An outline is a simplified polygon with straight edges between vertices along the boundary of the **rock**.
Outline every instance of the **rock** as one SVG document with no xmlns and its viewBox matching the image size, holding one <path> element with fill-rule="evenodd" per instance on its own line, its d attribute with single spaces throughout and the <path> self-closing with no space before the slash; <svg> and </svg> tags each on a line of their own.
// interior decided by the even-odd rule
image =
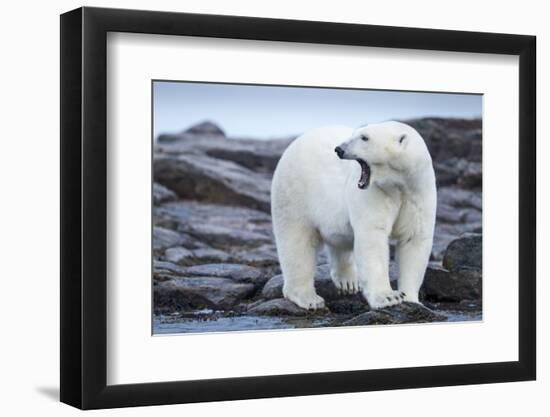
<svg viewBox="0 0 550 417">
<path fill-rule="evenodd" d="M 153 270 L 154 272 L 174 274 L 179 275 L 183 275 L 184 273 L 184 268 L 178 265 L 171 262 L 155 260 L 153 262 Z"/>
<path fill-rule="evenodd" d="M 481 191 L 475 190 L 467 190 L 455 187 L 440 187 L 438 190 L 438 205 L 444 204 L 456 208 L 471 208 L 480 211 L 482 210 L 482 195 Z"/>
<path fill-rule="evenodd" d="M 209 248 L 201 248 L 199 249 L 193 250 L 193 254 L 195 258 L 195 263 L 224 263 L 230 261 L 230 256 L 225 252 L 217 249 Z"/>
<path fill-rule="evenodd" d="M 219 126 L 214 123 L 210 121 L 205 121 L 192 126 L 183 132 L 189 134 L 195 135 L 218 136 L 225 137 L 225 133 Z"/>
<path fill-rule="evenodd" d="M 482 183 L 482 167 L 481 162 L 474 162 L 461 158 L 453 157 L 442 161 L 434 163 L 434 168 L 436 173 L 437 183 L 439 187 L 457 184 L 462 188 L 480 190 Z"/>
<path fill-rule="evenodd" d="M 208 247 L 201 247 L 197 249 L 190 250 L 181 246 L 174 246 L 176 247 L 166 249 L 164 253 L 163 259 L 178 265 L 188 266 L 200 264 L 221 263 L 221 264 L 232 261 L 233 259 L 228 253 L 221 250 Z"/>
<path fill-rule="evenodd" d="M 473 224 L 470 229 L 469 232 L 478 234 L 482 234 L 483 230 L 481 222 L 480 224 Z"/>
<path fill-rule="evenodd" d="M 436 260 L 441 261 L 443 257 L 449 243 L 460 236 L 462 228 L 460 224 L 452 224 L 440 222 L 436 222 L 435 229 L 434 238 L 432 247 L 431 260 Z"/>
<path fill-rule="evenodd" d="M 278 266 L 279 263 L 276 248 L 274 245 L 262 245 L 262 246 L 255 248 L 244 250 L 238 252 L 234 255 L 237 260 L 241 263 L 253 265 L 259 267 Z"/>
<path fill-rule="evenodd" d="M 481 134 L 481 130 L 472 132 L 472 136 L 479 136 L 479 140 L 476 141 L 471 144 L 470 153 L 468 157 L 469 160 L 473 162 L 482 162 L 482 151 Z"/>
<path fill-rule="evenodd" d="M 182 238 L 181 245 L 189 249 L 194 249 L 192 250 L 201 249 L 205 249 L 209 247 L 208 245 L 187 233 L 179 231 L 181 238 Z"/>
<path fill-rule="evenodd" d="M 190 249 L 194 249 L 203 248 L 209 246 L 205 243 L 200 241 L 200 239 L 185 232 L 185 228 L 182 227 L 181 221 L 178 217 L 173 215 L 170 211 L 165 208 L 166 204 L 173 204 L 171 203 L 165 203 L 165 205 L 155 207 L 153 213 L 154 228 L 159 227 L 161 229 L 154 231 L 153 239 L 162 238 L 166 235 L 165 230 L 168 230 L 170 235 L 173 236 L 178 245 Z M 158 242 L 153 243 L 157 245 L 164 246 Z M 178 238 L 174 237 L 177 233 Z M 179 202 L 175 202 L 174 204 L 179 204 Z"/>
<path fill-rule="evenodd" d="M 459 186 L 466 188 L 481 188 L 482 184 L 482 167 L 480 162 L 470 162 L 459 178 L 457 182 Z"/>
<path fill-rule="evenodd" d="M 276 298 L 256 304 L 252 307 L 248 309 L 248 313 L 256 315 L 277 316 L 284 316 L 288 315 L 297 316 L 303 316 L 307 314 L 306 310 L 299 307 L 295 304 L 290 301 L 283 298 Z"/>
<path fill-rule="evenodd" d="M 188 310 L 189 309 L 211 308 L 218 309 L 230 309 L 240 301 L 252 295 L 255 289 L 253 284 L 245 283 L 236 283 L 230 279 L 214 277 L 183 277 L 160 283 L 154 287 L 154 291 L 158 293 L 162 298 L 164 305 L 170 302 L 170 298 L 176 299 L 180 309 Z"/>
<path fill-rule="evenodd" d="M 228 278 L 236 282 L 247 283 L 251 283 L 256 285 L 263 284 L 265 281 L 264 275 L 260 269 L 247 265 L 227 263 L 221 263 L 217 264 L 205 264 L 188 267 L 184 269 L 185 274 L 195 276 L 208 276 Z"/>
<path fill-rule="evenodd" d="M 206 150 L 206 155 L 219 159 L 231 161 L 243 166 L 255 172 L 266 173 L 273 173 L 282 153 L 266 153 L 253 149 L 235 149 L 218 147 Z"/>
<path fill-rule="evenodd" d="M 468 225 L 467 227 L 473 226 L 472 227 L 472 228 L 481 227 L 482 221 L 482 212 L 476 209 L 465 209 L 463 212 L 463 222 Z"/>
<path fill-rule="evenodd" d="M 450 271 L 456 271 L 464 269 L 472 269 L 481 271 L 482 265 L 482 235 L 478 234 L 464 234 L 464 235 L 450 243 L 443 258 L 443 266 Z"/>
<path fill-rule="evenodd" d="M 453 185 L 457 184 L 459 178 L 464 172 L 468 165 L 468 161 L 464 159 L 458 158 L 453 157 L 453 158 L 446 159 L 438 162 L 434 162 L 434 168 L 436 175 L 436 179 L 438 187 L 444 186 Z"/>
<path fill-rule="evenodd" d="M 183 247 L 175 247 L 169 248 L 165 251 L 165 259 L 170 262 L 177 264 L 185 265 L 192 263 L 194 257 L 193 253 L 189 250 Z"/>
<path fill-rule="evenodd" d="M 178 202 L 167 203 L 155 209 L 155 216 L 170 219 L 170 224 L 178 230 L 183 237 L 189 237 L 195 247 L 209 247 L 236 252 L 240 250 L 256 248 L 260 245 L 273 243 L 273 236 L 271 218 L 268 214 L 260 211 L 241 207 L 202 203 L 191 201 L 176 201 Z M 186 241 L 181 246 L 191 248 Z"/>
<path fill-rule="evenodd" d="M 267 281 L 262 290 L 261 294 L 263 298 L 270 299 L 283 298 L 282 290 L 284 281 L 282 274 L 278 274 Z"/>
<path fill-rule="evenodd" d="M 177 135 L 160 135 L 155 152 L 166 155 L 195 154 L 203 154 L 219 160 L 224 160 L 233 162 L 255 172 L 271 176 L 282 154 L 294 138 L 266 140 L 232 138 L 228 140 L 221 136 L 204 136 L 185 133 Z"/>
<path fill-rule="evenodd" d="M 173 231 L 165 228 L 156 226 L 157 227 L 153 227 L 153 248 L 155 252 L 163 251 L 168 248 L 180 245 L 182 242 L 182 238 L 179 233 Z"/>
<path fill-rule="evenodd" d="M 348 315 L 353 314 L 358 314 L 363 312 L 368 309 L 368 305 L 362 295 L 359 292 L 358 294 L 343 296 L 339 299 L 326 301 L 326 305 L 330 312 L 334 314 L 344 314 Z"/>
<path fill-rule="evenodd" d="M 270 211 L 270 180 L 233 162 L 217 159 L 204 155 L 187 155 L 183 154 L 175 157 L 156 156 L 154 162 L 154 176 L 155 180 L 175 191 L 180 198 L 229 205 L 239 205 L 268 212 Z"/>
<path fill-rule="evenodd" d="M 438 204 L 437 209 L 436 219 L 440 222 L 453 223 L 460 223 L 464 221 L 465 215 L 461 210 L 454 208 L 444 204 Z"/>
<path fill-rule="evenodd" d="M 162 134 L 158 136 L 155 149 L 157 149 L 167 145 L 179 144 L 186 141 L 209 140 L 225 140 L 226 138 L 224 131 L 216 124 L 210 121 L 205 121 L 192 126 L 178 134 Z"/>
<path fill-rule="evenodd" d="M 465 300 L 470 300 L 481 301 L 482 295 L 482 275 L 480 270 L 468 269 L 464 269 L 456 271 L 449 271 L 443 268 L 432 265 L 427 268 L 420 294 L 422 299 L 429 301 L 442 302 L 461 302 Z"/>
<path fill-rule="evenodd" d="M 223 143 L 220 141 L 201 142 L 201 148 L 203 152 L 212 157 L 220 159 L 234 162 L 255 172 L 272 175 L 282 154 L 294 138 L 266 140 L 240 139 L 233 138 Z M 227 142 L 231 143 L 227 147 Z"/>
<path fill-rule="evenodd" d="M 197 223 L 188 225 L 181 227 L 189 234 L 212 246 L 219 248 L 230 248 L 236 246 L 256 246 L 265 243 L 270 243 L 272 240 L 270 236 L 253 231 L 208 223 Z"/>
<path fill-rule="evenodd" d="M 434 118 L 430 117 L 404 121 L 419 132 L 424 139 L 434 161 L 441 161 L 455 157 L 465 158 L 472 161 L 481 159 L 482 123 L 481 119 Z"/>
<path fill-rule="evenodd" d="M 163 213 L 159 213 L 159 207 L 163 206 L 153 206 L 153 226 L 158 226 L 167 229 L 173 230 L 177 230 L 178 224 L 176 220 L 169 216 Z"/>
<path fill-rule="evenodd" d="M 184 226 L 205 223 L 241 230 L 247 230 L 267 234 L 271 231 L 271 218 L 269 214 L 258 210 L 242 207 L 217 204 L 212 204 L 194 201 L 179 201 L 168 203 L 157 209 L 155 215 L 170 217 Z"/>
<path fill-rule="evenodd" d="M 153 204 L 158 205 L 162 203 L 176 200 L 177 197 L 175 193 L 164 186 L 155 182 L 153 185 Z"/>
<path fill-rule="evenodd" d="M 178 286 L 174 280 L 171 280 L 163 282 L 157 283 L 153 286 L 153 302 L 155 314 L 169 313 L 181 311 L 186 311 L 206 309 L 216 309 L 217 305 L 209 300 L 209 299 L 197 292 L 191 291 L 187 288 Z"/>
<path fill-rule="evenodd" d="M 184 271 L 180 266 L 170 262 L 161 261 L 157 260 L 153 260 L 153 279 L 156 281 L 164 281 L 172 279 L 179 276 L 182 276 Z"/>
<path fill-rule="evenodd" d="M 437 313 L 419 304 L 407 302 L 398 305 L 376 310 L 371 310 L 344 322 L 342 326 L 360 326 L 369 325 L 392 324 L 419 323 L 442 321 L 447 321 L 446 316 Z"/>
<path fill-rule="evenodd" d="M 174 247 L 166 250 L 163 258 L 170 262 L 185 266 L 190 266 L 199 264 L 220 263 L 225 263 L 231 260 L 230 255 L 223 251 L 216 249 L 206 247 L 192 250 L 189 250 L 183 247 Z"/>
<path fill-rule="evenodd" d="M 270 299 L 283 298 L 282 290 L 284 281 L 282 274 L 278 274 L 267 281 L 262 290 L 261 294 L 263 298 Z"/>
</svg>

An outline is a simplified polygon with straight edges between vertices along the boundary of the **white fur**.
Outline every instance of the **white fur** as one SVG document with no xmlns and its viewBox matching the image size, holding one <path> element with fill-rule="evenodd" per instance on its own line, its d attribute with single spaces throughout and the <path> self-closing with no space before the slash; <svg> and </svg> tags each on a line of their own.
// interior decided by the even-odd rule
<svg viewBox="0 0 550 417">
<path fill-rule="evenodd" d="M 355 129 L 344 127 L 324 127 L 307 132 L 293 142 L 284 153 L 275 171 L 272 187 L 272 213 L 274 230 L 279 258 L 284 278 L 283 295 L 303 308 L 315 309 L 324 307 L 324 299 L 315 293 L 314 278 L 317 251 L 325 244 L 330 259 L 332 280 L 345 294 L 362 291 L 371 308 L 380 308 L 405 301 L 418 302 L 418 293 L 424 276 L 432 246 L 436 207 L 435 176 L 430 155 L 422 137 L 410 126 L 397 122 L 386 122 Z M 396 254 L 399 267 L 398 292 L 391 289 L 389 278 L 389 238 L 397 240 Z M 365 159 L 371 167 L 370 185 L 362 190 L 357 186 L 361 171 L 357 158 Z M 334 150 L 337 145 L 345 150 L 345 160 L 339 159 Z"/>
</svg>

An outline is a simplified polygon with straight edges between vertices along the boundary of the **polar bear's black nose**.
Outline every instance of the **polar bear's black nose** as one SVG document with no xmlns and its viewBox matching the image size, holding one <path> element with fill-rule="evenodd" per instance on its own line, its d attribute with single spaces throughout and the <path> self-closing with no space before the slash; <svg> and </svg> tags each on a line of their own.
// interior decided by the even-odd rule
<svg viewBox="0 0 550 417">
<path fill-rule="evenodd" d="M 335 151 L 339 158 L 343 158 L 344 152 L 344 150 L 339 146 L 335 148 Z"/>
</svg>

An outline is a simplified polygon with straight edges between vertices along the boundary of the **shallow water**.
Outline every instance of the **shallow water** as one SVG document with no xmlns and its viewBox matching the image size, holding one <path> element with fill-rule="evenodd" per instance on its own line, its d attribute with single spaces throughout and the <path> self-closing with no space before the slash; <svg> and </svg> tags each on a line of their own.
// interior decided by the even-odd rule
<svg viewBox="0 0 550 417">
<path fill-rule="evenodd" d="M 236 331 L 282 328 L 292 328 L 292 325 L 284 323 L 282 319 L 274 317 L 237 316 L 235 317 L 221 317 L 210 320 L 203 320 L 186 318 L 174 321 L 163 318 L 155 318 L 153 328 L 153 334 L 159 334 L 190 333 L 219 332 Z"/>
<path fill-rule="evenodd" d="M 451 311 L 439 310 L 438 313 L 444 314 L 448 318 L 447 322 L 461 322 L 478 321 L 482 321 L 482 311 L 463 312 L 465 311 Z"/>
<path fill-rule="evenodd" d="M 276 317 L 241 315 L 232 316 L 218 315 L 206 310 L 197 314 L 155 316 L 153 323 L 153 333 L 158 335 L 165 334 L 199 333 L 241 331 L 262 330 L 327 327 L 336 325 L 351 317 L 338 315 L 311 317 Z M 447 316 L 449 322 L 465 322 L 482 320 L 482 311 L 468 311 L 434 310 Z"/>
</svg>

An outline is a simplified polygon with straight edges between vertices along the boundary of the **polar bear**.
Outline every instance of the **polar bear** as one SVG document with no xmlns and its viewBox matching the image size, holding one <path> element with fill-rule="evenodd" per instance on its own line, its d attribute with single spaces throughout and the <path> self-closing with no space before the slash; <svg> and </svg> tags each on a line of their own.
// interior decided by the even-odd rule
<svg viewBox="0 0 550 417">
<path fill-rule="evenodd" d="M 324 308 L 324 300 L 315 292 L 314 279 L 317 252 L 324 245 L 328 252 L 331 278 L 340 291 L 351 294 L 361 291 L 371 308 L 377 309 L 407 301 L 419 303 L 418 296 L 432 248 L 437 202 L 435 175 L 430 154 L 423 139 L 416 130 L 404 123 L 389 121 L 353 129 L 346 127 L 325 127 L 312 130 L 297 138 L 284 152 L 275 170 L 271 192 L 273 225 L 278 255 L 284 279 L 283 296 L 304 309 Z M 398 290 L 391 289 L 389 277 L 389 239 L 396 240 L 396 257 L 399 269 Z"/>
</svg>

